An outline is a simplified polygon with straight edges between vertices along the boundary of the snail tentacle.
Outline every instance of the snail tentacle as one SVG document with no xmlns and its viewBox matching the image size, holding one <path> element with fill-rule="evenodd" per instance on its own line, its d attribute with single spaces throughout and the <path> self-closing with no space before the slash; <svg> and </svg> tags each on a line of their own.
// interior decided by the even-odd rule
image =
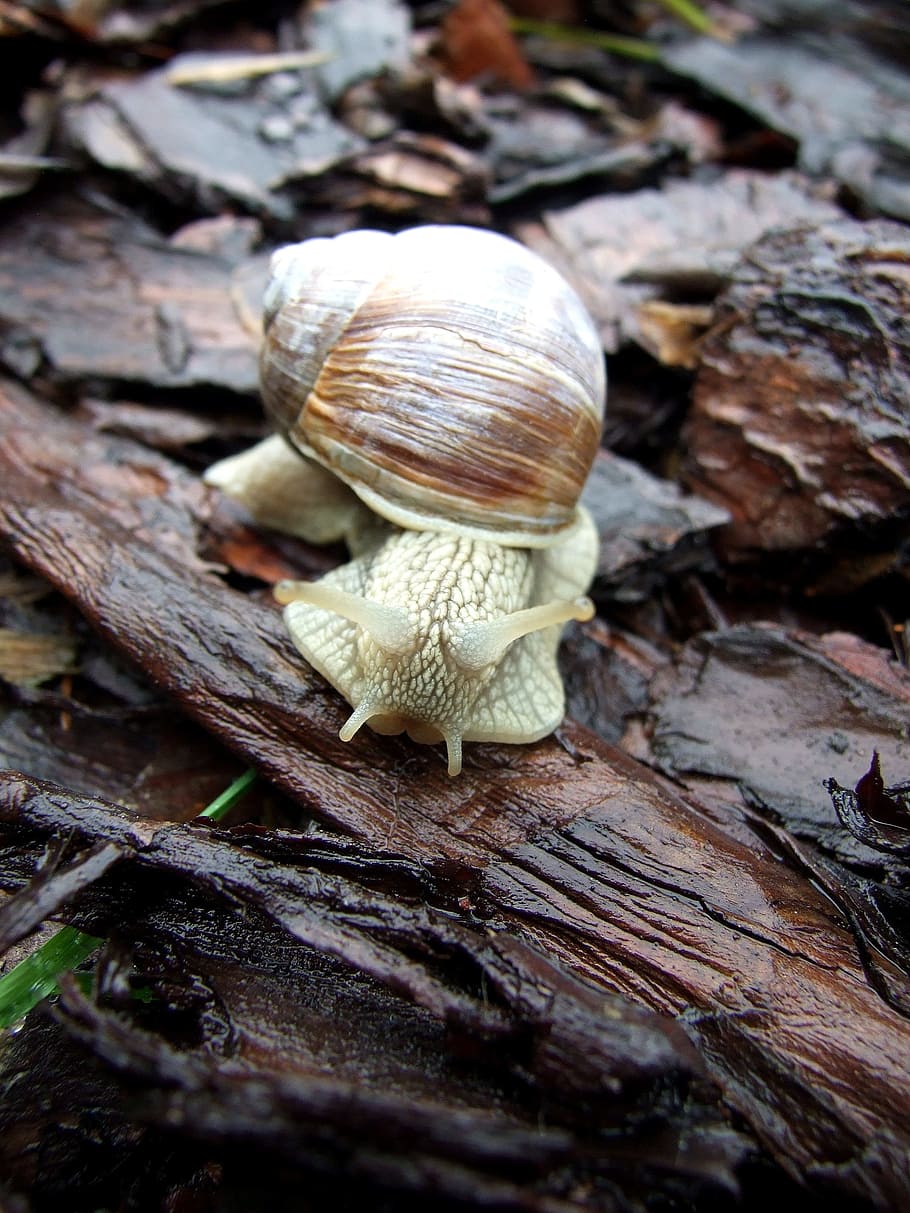
<svg viewBox="0 0 910 1213">
<path fill-rule="evenodd" d="M 478 622 L 467 625 L 459 636 L 452 641 L 453 654 L 459 665 L 466 670 L 479 670 L 500 660 L 509 646 L 517 639 L 548 627 L 575 620 L 583 622 L 593 617 L 595 607 L 589 598 L 581 597 L 571 601 L 556 601 L 522 609 L 494 620 Z"/>
<path fill-rule="evenodd" d="M 351 741 L 361 727 L 373 716 L 379 714 L 380 709 L 373 700 L 367 698 L 358 705 L 342 727 L 339 732 L 340 739 L 345 742 Z"/>
<path fill-rule="evenodd" d="M 282 581 L 275 586 L 273 593 L 277 602 L 286 606 L 295 602 L 301 602 L 327 610 L 363 627 L 380 647 L 389 652 L 402 655 L 414 651 L 417 642 L 414 629 L 404 608 L 381 604 L 324 582 Z"/>
</svg>

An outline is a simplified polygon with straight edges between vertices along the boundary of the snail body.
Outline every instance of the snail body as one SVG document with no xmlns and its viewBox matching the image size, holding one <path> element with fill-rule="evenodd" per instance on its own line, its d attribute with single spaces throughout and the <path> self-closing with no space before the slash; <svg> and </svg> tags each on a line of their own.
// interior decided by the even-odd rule
<svg viewBox="0 0 910 1213">
<path fill-rule="evenodd" d="M 460 771 L 462 740 L 529 742 L 550 733 L 562 718 L 565 698 L 554 658 L 564 622 L 594 614 L 585 593 L 593 576 L 598 538 L 578 499 L 599 443 L 605 392 L 602 346 L 584 307 L 562 278 L 528 249 L 504 237 L 469 228 L 430 226 L 392 235 L 364 230 L 277 250 L 266 295 L 260 372 L 264 405 L 280 435 L 209 470 L 207 480 L 244 501 L 259 520 L 319 542 L 345 537 L 354 558 L 316 582 L 285 582 L 276 587 L 292 641 L 355 709 L 339 735 L 348 741 L 365 721 L 382 734 L 407 731 L 416 742 L 446 742 L 450 775 Z"/>
</svg>

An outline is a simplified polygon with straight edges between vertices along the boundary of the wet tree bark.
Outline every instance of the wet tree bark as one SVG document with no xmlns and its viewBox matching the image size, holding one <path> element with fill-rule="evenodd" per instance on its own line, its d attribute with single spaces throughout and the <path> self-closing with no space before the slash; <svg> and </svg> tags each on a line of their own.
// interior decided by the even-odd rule
<svg viewBox="0 0 910 1213">
<path fill-rule="evenodd" d="M 827 1179 L 882 1208 L 896 1206 L 908 1186 L 910 1028 L 868 982 L 853 938 L 827 899 L 774 849 L 774 840 L 742 810 L 708 809 L 677 794 L 651 771 L 569 722 L 557 737 L 517 750 L 477 746 L 462 777 L 451 782 L 434 750 L 365 737 L 346 747 L 337 738 L 343 708 L 293 654 L 273 608 L 232 590 L 201 557 L 213 503 L 195 478 L 124 440 L 101 437 L 7 384 L 0 393 L 0 532 L 16 557 L 57 586 L 104 637 L 127 654 L 191 716 L 216 733 L 315 816 L 381 856 L 397 855 L 422 864 L 455 863 L 464 874 L 465 912 L 477 913 L 492 927 L 544 948 L 582 978 L 664 1014 L 679 1014 L 725 1099 L 785 1166 L 820 1183 Z M 47 835 L 67 828 L 83 847 L 103 844 L 114 820 L 8 775 L 3 783 L 2 816 L 9 829 Z M 141 865 L 160 844 L 140 832 L 130 851 Z"/>
</svg>

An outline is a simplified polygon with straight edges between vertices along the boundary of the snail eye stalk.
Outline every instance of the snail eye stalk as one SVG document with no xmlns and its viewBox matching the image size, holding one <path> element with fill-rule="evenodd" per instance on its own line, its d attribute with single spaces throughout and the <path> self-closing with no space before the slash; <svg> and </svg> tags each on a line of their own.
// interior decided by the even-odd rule
<svg viewBox="0 0 910 1213">
<path fill-rule="evenodd" d="M 282 605 L 300 602 L 330 611 L 363 627 L 380 647 L 391 653 L 403 655 L 413 652 L 416 647 L 416 638 L 404 608 L 383 605 L 335 587 L 318 582 L 282 581 L 276 585 L 273 592 L 276 601 Z"/>
<path fill-rule="evenodd" d="M 495 620 L 474 623 L 467 626 L 453 643 L 453 655 L 460 666 L 467 671 L 477 671 L 500 660 L 510 644 L 522 637 L 536 631 L 573 620 L 583 622 L 591 619 L 595 612 L 593 603 L 586 596 L 570 601 L 557 601 L 519 610 Z"/>
</svg>

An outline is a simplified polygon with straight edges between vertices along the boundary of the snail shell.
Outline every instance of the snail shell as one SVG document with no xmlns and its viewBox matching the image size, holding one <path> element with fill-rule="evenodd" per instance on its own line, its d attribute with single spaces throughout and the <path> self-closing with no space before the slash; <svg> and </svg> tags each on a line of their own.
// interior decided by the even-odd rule
<svg viewBox="0 0 910 1213">
<path fill-rule="evenodd" d="M 354 707 L 339 735 L 348 742 L 364 722 L 380 733 L 406 732 L 418 742 L 446 742 L 450 775 L 461 771 L 463 741 L 529 742 L 550 733 L 562 719 L 565 697 L 554 657 L 565 622 L 590 618 L 594 607 L 584 596 L 594 574 L 597 539 L 591 518 L 577 502 L 599 444 L 605 394 L 603 350 L 587 311 L 565 281 L 533 253 L 503 236 L 463 227 L 427 226 L 394 235 L 364 230 L 279 249 L 266 295 L 261 381 L 264 403 L 280 434 L 211 468 L 205 479 L 245 502 L 260 520 L 317 542 L 345 537 L 353 559 L 316 582 L 283 582 L 274 590 L 295 646 Z"/>
<path fill-rule="evenodd" d="M 373 510 L 401 527 L 470 533 L 512 546 L 545 546 L 573 524 L 579 495 L 599 445 L 605 397 L 603 346 L 585 309 L 563 278 L 524 246 L 494 233 L 462 227 L 425 226 L 394 235 L 364 230 L 287 247 L 275 253 L 265 303 L 265 337 L 260 364 L 263 400 L 278 429 L 297 448 L 335 473 Z"/>
</svg>

